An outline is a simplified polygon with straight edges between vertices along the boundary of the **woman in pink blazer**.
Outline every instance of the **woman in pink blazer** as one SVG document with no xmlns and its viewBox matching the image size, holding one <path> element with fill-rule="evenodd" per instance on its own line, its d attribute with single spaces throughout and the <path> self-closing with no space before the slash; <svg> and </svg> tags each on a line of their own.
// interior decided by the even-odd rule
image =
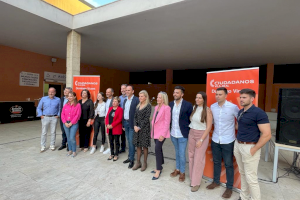
<svg viewBox="0 0 300 200">
<path fill-rule="evenodd" d="M 150 173 L 155 173 L 155 174 L 152 179 L 153 180 L 157 180 L 159 177 L 161 173 L 162 168 L 162 164 L 164 164 L 164 159 L 163 155 L 162 146 L 165 141 L 166 138 L 170 138 L 170 129 L 171 109 L 168 105 L 168 97 L 166 93 L 164 92 L 159 92 L 157 98 L 157 104 L 158 104 L 155 108 L 154 114 L 153 115 L 152 124 L 151 137 L 154 138 L 155 145 L 156 163 L 156 170 L 154 170 Z"/>
</svg>

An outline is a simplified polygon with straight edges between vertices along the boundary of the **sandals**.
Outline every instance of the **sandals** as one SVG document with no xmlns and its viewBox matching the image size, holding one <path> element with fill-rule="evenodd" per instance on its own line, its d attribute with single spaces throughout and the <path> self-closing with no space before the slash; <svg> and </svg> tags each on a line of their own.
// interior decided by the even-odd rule
<svg viewBox="0 0 300 200">
<path fill-rule="evenodd" d="M 87 152 L 88 150 L 88 148 L 86 148 L 82 151 Z"/>
<path fill-rule="evenodd" d="M 113 161 L 117 161 L 118 160 L 118 156 L 114 156 Z"/>
<path fill-rule="evenodd" d="M 112 155 L 111 154 L 107 160 L 112 160 L 114 156 Z"/>
</svg>

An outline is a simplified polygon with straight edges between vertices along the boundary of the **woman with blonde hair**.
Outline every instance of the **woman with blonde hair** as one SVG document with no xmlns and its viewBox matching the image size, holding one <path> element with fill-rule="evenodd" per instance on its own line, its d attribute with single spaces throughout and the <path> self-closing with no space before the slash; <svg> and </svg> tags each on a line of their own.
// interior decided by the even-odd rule
<svg viewBox="0 0 300 200">
<path fill-rule="evenodd" d="M 133 168 L 132 169 L 132 170 L 136 170 L 141 167 L 141 171 L 145 171 L 147 167 L 147 163 L 148 149 L 151 145 L 150 138 L 150 124 L 151 106 L 149 102 L 149 96 L 146 90 L 143 90 L 139 92 L 139 99 L 140 103 L 137 106 L 137 107 L 134 118 L 134 128 L 133 143 L 134 145 L 137 149 L 137 162 Z M 144 158 L 143 166 L 140 161 L 142 149 L 143 147 Z"/>
<path fill-rule="evenodd" d="M 162 169 L 162 164 L 164 164 L 164 159 L 163 155 L 162 146 L 165 141 L 166 138 L 170 138 L 170 127 L 171 113 L 171 109 L 168 105 L 168 97 L 166 93 L 167 92 L 159 92 L 157 96 L 157 104 L 158 104 L 155 108 L 155 110 L 153 115 L 152 124 L 151 137 L 154 138 L 155 145 L 156 163 L 156 170 L 154 170 L 150 173 L 155 173 L 155 174 L 152 179 L 153 180 L 157 180 L 159 177 L 163 168 Z"/>
</svg>

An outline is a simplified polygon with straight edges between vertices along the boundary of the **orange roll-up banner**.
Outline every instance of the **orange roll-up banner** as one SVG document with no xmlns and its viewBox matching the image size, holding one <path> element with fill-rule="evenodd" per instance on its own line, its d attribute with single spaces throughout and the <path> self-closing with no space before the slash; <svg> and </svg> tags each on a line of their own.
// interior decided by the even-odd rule
<svg viewBox="0 0 300 200">
<path fill-rule="evenodd" d="M 81 75 L 83 76 L 77 75 L 79 76 L 75 75 L 77 76 L 73 76 L 73 90 L 76 94 L 77 98 L 77 100 L 80 100 L 81 98 L 81 91 L 84 89 L 88 89 L 91 95 L 90 99 L 94 102 L 95 102 L 100 89 L 100 77 L 98 74 L 97 76 L 93 75 Z M 92 146 L 94 134 L 93 125 L 91 125 L 92 127 L 91 135 L 90 140 L 90 146 Z M 77 130 L 76 136 L 76 140 L 77 146 L 79 143 L 79 133 Z"/>
<path fill-rule="evenodd" d="M 215 95 L 217 88 L 222 87 L 227 87 L 228 93 L 227 100 L 237 105 L 241 109 L 239 101 L 239 90 L 246 88 L 253 89 L 256 93 L 256 97 L 254 103 L 258 107 L 258 101 L 259 79 L 259 70 L 258 66 L 253 68 L 245 68 L 233 70 L 216 71 L 212 72 L 207 72 L 206 95 L 207 93 L 207 104 L 209 107 L 216 102 Z M 213 179 L 213 171 L 214 167 L 211 146 L 211 141 L 213 130 L 210 133 L 210 142 L 206 152 L 206 163 L 204 171 L 204 176 L 208 177 Z M 241 180 L 236 160 L 234 158 L 234 183 L 233 187 L 237 188 L 241 188 Z M 221 177 L 220 181 L 223 183 L 226 183 L 226 170 L 223 162 L 222 164 Z"/>
</svg>

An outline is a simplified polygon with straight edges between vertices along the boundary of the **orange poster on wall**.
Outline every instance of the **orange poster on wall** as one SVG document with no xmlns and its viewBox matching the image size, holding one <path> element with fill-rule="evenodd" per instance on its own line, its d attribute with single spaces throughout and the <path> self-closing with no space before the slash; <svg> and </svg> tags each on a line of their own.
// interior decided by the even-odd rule
<svg viewBox="0 0 300 200">
<path fill-rule="evenodd" d="M 73 90 L 76 94 L 77 98 L 77 100 L 80 100 L 81 98 L 81 91 L 84 89 L 88 89 L 91 95 L 90 99 L 94 102 L 95 102 L 98 94 L 100 90 L 100 76 L 90 75 L 86 75 L 80 76 L 78 75 L 74 76 L 73 77 Z M 90 147 L 92 144 L 93 140 L 94 132 L 93 128 L 92 128 L 90 140 Z M 76 137 L 76 141 L 78 145 L 79 143 L 79 133 L 77 132 Z"/>
<path fill-rule="evenodd" d="M 246 88 L 252 89 L 257 93 L 254 103 L 258 107 L 258 100 L 259 78 L 259 69 L 257 66 L 252 68 L 248 68 L 232 70 L 217 71 L 211 72 L 207 72 L 207 81 L 206 86 L 207 100 L 207 104 L 209 107 L 216 102 L 215 95 L 217 88 L 222 87 L 227 87 L 228 93 L 227 100 L 237 105 L 241 109 L 239 101 L 239 90 Z M 211 146 L 211 141 L 213 130 L 210 133 L 210 143 L 207 149 L 206 154 L 206 165 L 204 171 L 204 176 L 211 178 L 213 178 L 213 160 Z M 234 188 L 240 188 L 241 184 L 241 180 L 236 161 L 234 160 Z M 223 162 L 222 164 L 221 177 L 221 183 L 226 183 L 226 170 Z"/>
</svg>

